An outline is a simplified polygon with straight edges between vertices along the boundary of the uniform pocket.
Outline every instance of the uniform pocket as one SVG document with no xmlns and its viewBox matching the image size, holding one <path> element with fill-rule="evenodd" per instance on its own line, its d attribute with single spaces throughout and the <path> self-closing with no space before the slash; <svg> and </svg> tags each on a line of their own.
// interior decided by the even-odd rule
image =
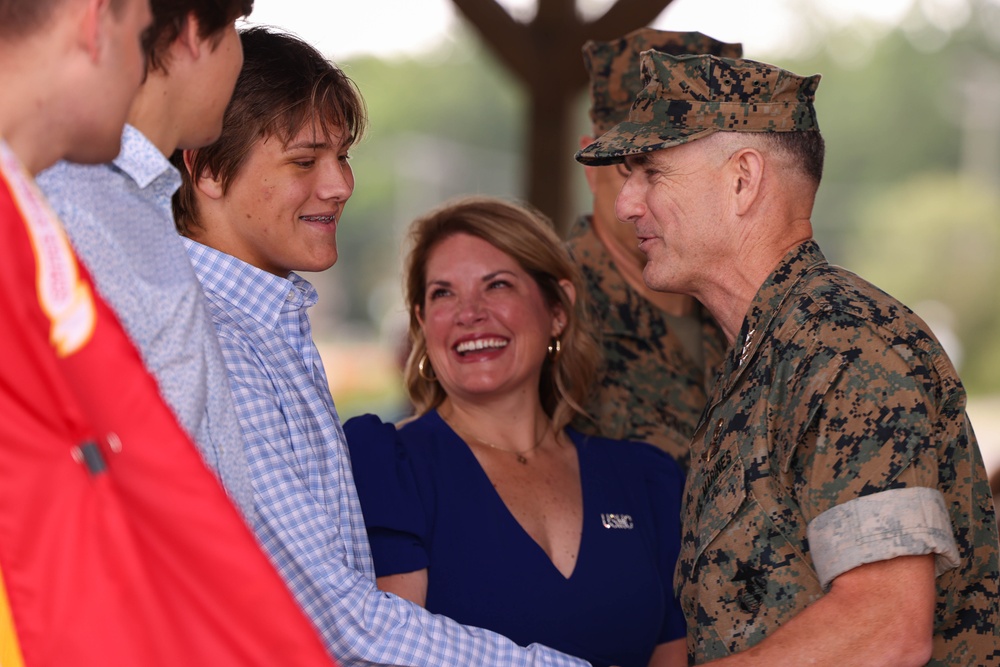
<svg viewBox="0 0 1000 667">
<path fill-rule="evenodd" d="M 728 450 L 723 450 L 714 460 L 709 463 L 702 479 L 702 488 L 699 494 L 698 525 L 696 536 L 697 543 L 695 555 L 695 562 L 699 559 L 704 551 L 727 525 L 732 522 L 747 498 L 744 469 L 741 458 Z"/>
</svg>

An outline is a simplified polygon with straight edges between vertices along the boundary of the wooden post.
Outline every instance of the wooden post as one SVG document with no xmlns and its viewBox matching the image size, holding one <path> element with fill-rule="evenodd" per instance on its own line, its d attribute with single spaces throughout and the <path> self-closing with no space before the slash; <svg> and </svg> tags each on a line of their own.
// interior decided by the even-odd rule
<svg viewBox="0 0 1000 667">
<path fill-rule="evenodd" d="M 456 7 L 475 29 L 494 54 L 525 88 L 529 99 L 528 137 L 525 193 L 529 201 L 552 218 L 559 232 L 563 233 L 578 212 L 572 210 L 571 189 L 572 165 L 567 158 L 575 149 L 575 139 L 570 132 L 576 121 L 572 116 L 574 101 L 587 82 L 580 49 L 588 39 L 610 40 L 649 24 L 670 4 L 671 0 L 618 0 L 600 17 L 589 23 L 581 20 L 576 9 L 576 0 L 539 0 L 535 18 L 529 23 L 519 23 L 495 0 L 453 0 Z"/>
</svg>

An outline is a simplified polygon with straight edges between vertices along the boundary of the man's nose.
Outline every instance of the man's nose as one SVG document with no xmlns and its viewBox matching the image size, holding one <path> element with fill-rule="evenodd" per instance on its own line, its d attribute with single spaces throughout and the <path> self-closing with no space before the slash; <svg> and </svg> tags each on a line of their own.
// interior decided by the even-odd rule
<svg viewBox="0 0 1000 667">
<path fill-rule="evenodd" d="M 641 194 L 641 189 L 638 183 L 638 179 L 634 174 L 630 174 L 623 184 L 616 199 L 615 206 L 615 214 L 619 221 L 633 223 L 641 217 L 645 211 Z"/>
<path fill-rule="evenodd" d="M 316 188 L 318 198 L 325 200 L 333 200 L 344 203 L 351 195 L 354 187 L 354 178 L 350 164 L 345 161 L 338 160 L 325 165 L 322 169 Z"/>
</svg>

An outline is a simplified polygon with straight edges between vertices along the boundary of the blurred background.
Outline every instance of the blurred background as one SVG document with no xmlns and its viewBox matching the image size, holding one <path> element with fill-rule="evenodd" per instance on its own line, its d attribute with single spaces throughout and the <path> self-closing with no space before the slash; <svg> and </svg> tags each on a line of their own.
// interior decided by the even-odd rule
<svg viewBox="0 0 1000 667">
<path fill-rule="evenodd" d="M 312 321 L 341 418 L 371 411 L 395 419 L 405 407 L 399 372 L 407 316 L 402 306 L 400 269 L 406 227 L 414 217 L 454 195 L 477 193 L 528 199 L 550 214 L 561 230 L 590 206 L 582 171 L 571 159 L 580 135 L 588 133 L 586 78 L 579 53 L 585 37 L 609 39 L 647 24 L 664 30 L 697 30 L 727 42 L 743 42 L 745 57 L 771 62 L 802 75 L 822 73 L 816 104 L 827 147 L 826 169 L 813 220 L 817 237 L 829 260 L 857 272 L 907 304 L 929 322 L 958 367 L 970 395 L 970 415 L 990 471 L 1000 466 L 1000 101 L 1000 0 L 618 0 L 526 0 L 366 0 L 352 3 L 311 0 L 257 0 L 250 23 L 275 25 L 300 35 L 335 60 L 360 87 L 370 110 L 370 132 L 351 152 L 357 186 L 338 232 L 340 260 L 323 275 L 307 275 L 321 293 Z"/>
</svg>

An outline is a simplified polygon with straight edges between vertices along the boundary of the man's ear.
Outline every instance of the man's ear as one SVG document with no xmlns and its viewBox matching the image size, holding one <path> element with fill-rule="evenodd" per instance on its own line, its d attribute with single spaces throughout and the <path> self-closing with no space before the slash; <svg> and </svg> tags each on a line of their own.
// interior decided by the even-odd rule
<svg viewBox="0 0 1000 667">
<path fill-rule="evenodd" d="M 224 194 L 224 190 L 221 179 L 203 170 L 201 174 L 195 174 L 193 170 L 193 160 L 195 151 L 190 149 L 186 149 L 182 152 L 184 165 L 196 189 L 211 199 L 220 199 Z"/>
<path fill-rule="evenodd" d="M 200 57 L 201 51 L 204 45 L 200 35 L 200 25 L 193 11 L 186 15 L 182 26 L 175 41 L 176 47 L 183 48 L 190 56 L 192 60 L 196 60 Z M 170 48 L 174 48 L 173 44 Z"/>
<path fill-rule="evenodd" d="M 103 41 L 106 37 L 106 28 L 105 21 L 111 19 L 111 0 L 86 0 L 78 34 L 78 43 L 88 54 L 92 62 L 98 62 L 104 45 Z M 69 7 L 62 7 L 58 11 L 66 11 Z"/>
<path fill-rule="evenodd" d="M 760 152 L 752 148 L 742 148 L 731 157 L 730 162 L 734 170 L 733 188 L 732 193 L 736 206 L 736 213 L 743 216 L 749 211 L 759 198 L 765 170 L 766 161 Z"/>
<path fill-rule="evenodd" d="M 596 182 L 596 168 L 588 165 L 584 165 L 584 174 L 590 190 L 592 194 L 596 194 L 597 183 Z M 586 148 L 595 140 L 593 137 L 586 135 L 581 135 L 579 143 L 579 147 L 581 150 Z"/>
</svg>

